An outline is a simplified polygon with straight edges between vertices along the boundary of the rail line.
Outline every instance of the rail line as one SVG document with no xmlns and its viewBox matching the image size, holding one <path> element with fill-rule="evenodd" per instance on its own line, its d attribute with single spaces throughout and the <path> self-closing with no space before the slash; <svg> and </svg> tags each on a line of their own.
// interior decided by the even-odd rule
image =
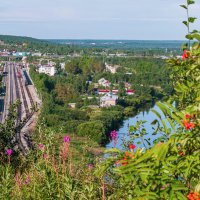
<svg viewBox="0 0 200 200">
<path fill-rule="evenodd" d="M 14 67 L 14 75 L 15 87 L 16 91 L 15 89 L 16 93 L 16 99 L 19 99 L 20 101 L 20 93 L 18 85 L 18 83 L 16 74 L 17 70 L 16 72 L 16 67 Z M 21 102 L 17 109 L 18 118 L 17 121 L 17 125 L 18 125 L 22 117 L 22 109 Z"/>
<path fill-rule="evenodd" d="M 34 102 L 29 89 L 27 85 L 26 87 L 27 93 L 30 100 L 31 105 L 32 109 L 34 106 Z"/>
<path fill-rule="evenodd" d="M 10 64 L 9 69 L 9 76 L 10 88 L 9 86 L 10 94 L 9 92 L 10 98 L 10 106 L 13 102 L 13 88 L 12 75 L 13 73 L 12 72 L 13 66 L 12 68 Z"/>
<path fill-rule="evenodd" d="M 20 128 L 20 124 L 22 116 L 22 107 L 21 102 L 17 109 L 17 115 L 18 115 L 16 123 L 16 140 L 18 144 L 18 146 L 21 150 L 24 155 L 25 155 L 26 151 L 26 150 L 24 146 L 22 141 L 22 137 Z M 16 95 L 16 99 L 19 99 L 20 101 L 20 93 L 17 79 L 16 72 L 17 72 L 16 70 L 16 66 L 14 66 L 14 78 Z"/>
<path fill-rule="evenodd" d="M 20 86 L 21 90 L 22 97 L 24 104 L 26 116 L 26 118 L 28 118 L 30 113 L 29 112 L 28 104 L 27 101 L 24 90 L 21 79 L 19 79 Z"/>
</svg>

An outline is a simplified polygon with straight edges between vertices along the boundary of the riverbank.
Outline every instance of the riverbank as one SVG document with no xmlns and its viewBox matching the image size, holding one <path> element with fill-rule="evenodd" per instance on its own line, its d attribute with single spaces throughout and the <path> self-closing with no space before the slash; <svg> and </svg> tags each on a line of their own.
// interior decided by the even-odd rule
<svg viewBox="0 0 200 200">
<path fill-rule="evenodd" d="M 154 141 L 161 136 L 160 134 L 154 135 L 155 130 L 151 123 L 156 119 L 159 121 L 160 121 L 156 115 L 151 111 L 151 109 L 155 110 L 158 112 L 160 112 L 160 110 L 158 106 L 154 104 L 152 105 L 154 106 L 144 109 L 142 110 L 144 111 L 139 111 L 137 115 L 128 118 L 123 121 L 123 125 L 117 130 L 116 130 L 118 134 L 118 139 L 116 145 L 114 141 L 112 141 L 106 145 L 106 149 L 109 149 L 115 147 L 122 150 L 124 145 L 125 141 L 130 141 L 128 142 L 133 143 L 138 147 L 142 148 L 146 147 L 145 148 L 150 146 L 153 145 Z M 145 146 L 144 145 L 139 135 L 138 136 L 135 130 L 135 134 L 130 132 L 130 127 L 136 125 L 138 121 L 142 121 L 146 123 L 143 124 L 142 123 L 140 128 L 146 131 L 146 133 L 144 136 Z"/>
</svg>

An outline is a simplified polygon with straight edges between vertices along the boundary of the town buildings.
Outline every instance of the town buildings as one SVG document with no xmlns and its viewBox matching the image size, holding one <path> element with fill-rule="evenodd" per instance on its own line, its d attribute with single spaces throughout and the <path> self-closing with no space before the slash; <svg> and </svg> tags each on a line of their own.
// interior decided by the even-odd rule
<svg viewBox="0 0 200 200">
<path fill-rule="evenodd" d="M 110 73 L 114 74 L 118 71 L 116 70 L 121 66 L 117 65 L 110 65 L 106 63 L 105 62 L 105 67 L 106 71 L 110 72 Z"/>
<path fill-rule="evenodd" d="M 40 73 L 44 73 L 50 76 L 54 76 L 56 72 L 55 67 L 51 65 L 40 65 L 38 68 L 38 72 Z"/>
<path fill-rule="evenodd" d="M 117 104 L 118 96 L 111 93 L 107 93 L 109 94 L 105 94 L 104 96 L 100 97 L 100 107 L 106 107 L 115 106 Z"/>
<path fill-rule="evenodd" d="M 109 81 L 104 78 L 101 78 L 98 82 L 98 84 L 105 87 L 109 87 L 111 84 Z"/>
</svg>

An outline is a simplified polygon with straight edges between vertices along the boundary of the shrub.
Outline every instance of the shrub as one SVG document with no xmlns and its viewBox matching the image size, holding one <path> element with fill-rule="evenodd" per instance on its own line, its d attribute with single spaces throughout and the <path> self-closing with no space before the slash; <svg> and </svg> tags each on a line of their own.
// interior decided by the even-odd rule
<svg viewBox="0 0 200 200">
<path fill-rule="evenodd" d="M 96 141 L 100 142 L 103 137 L 104 133 L 105 135 L 105 130 L 102 122 L 100 121 L 89 121 L 91 122 L 86 122 L 79 125 L 78 124 L 77 130 L 77 134 L 80 136 L 87 136 L 95 141 Z"/>
</svg>

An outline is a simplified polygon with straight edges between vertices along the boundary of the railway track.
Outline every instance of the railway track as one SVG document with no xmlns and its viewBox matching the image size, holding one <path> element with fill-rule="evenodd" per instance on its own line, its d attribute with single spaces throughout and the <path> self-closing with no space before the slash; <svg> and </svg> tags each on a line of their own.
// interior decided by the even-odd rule
<svg viewBox="0 0 200 200">
<path fill-rule="evenodd" d="M 8 109 L 9 105 L 12 105 L 18 98 L 22 102 L 17 108 L 17 117 L 15 129 L 15 140 L 18 147 L 21 150 L 22 154 L 26 155 L 27 154 L 27 150 L 32 147 L 32 145 L 30 141 L 25 132 L 21 131 L 26 125 L 29 121 L 32 116 L 34 112 L 29 109 L 30 105 L 27 104 L 29 104 L 28 99 L 29 98 L 31 106 L 32 107 L 34 107 L 34 102 L 30 91 L 28 87 L 26 86 L 24 87 L 23 83 L 21 78 L 17 79 L 17 71 L 18 73 L 17 67 L 15 63 L 7 63 L 5 67 L 5 71 L 7 70 L 8 73 L 6 78 L 7 80 L 7 88 L 5 104 L 6 111 L 5 115 L 5 119 L 8 113 L 7 109 Z M 25 112 L 25 117 L 23 121 L 22 116 L 22 103 L 24 106 Z M 27 90 L 27 96 L 25 93 Z"/>
<path fill-rule="evenodd" d="M 17 79 L 16 72 L 17 74 L 16 67 L 14 67 L 14 80 L 15 84 L 16 98 L 18 100 L 20 100 L 20 92 Z M 17 121 L 17 126 L 19 124 L 22 117 L 22 107 L 21 102 L 17 109 L 18 118 Z"/>
<path fill-rule="evenodd" d="M 21 103 L 17 109 L 18 112 L 18 116 L 16 126 L 16 140 L 18 144 L 18 146 L 21 150 L 21 151 L 25 156 L 27 151 L 25 146 L 23 142 L 22 143 L 22 138 L 24 138 L 24 136 L 21 132 L 21 130 L 22 126 L 21 128 L 22 123 L 21 125 L 22 113 L 22 106 Z M 20 99 L 20 94 L 19 85 L 17 79 L 17 77 L 16 72 L 17 74 L 16 66 L 14 68 L 14 77 L 16 93 L 16 98 L 19 99 Z M 21 92 L 23 88 L 22 84 L 21 83 L 20 89 L 21 87 Z M 23 99 L 27 104 L 26 98 L 23 98 Z M 27 115 L 28 114 L 29 116 L 29 113 L 27 113 L 26 112 L 26 117 Z M 22 94 L 22 96 L 25 97 L 25 93 L 24 95 Z M 19 80 L 19 84 L 21 81 L 22 80 Z M 27 143 L 26 139 L 25 142 Z M 22 93 L 24 92 L 24 89 L 23 91 Z M 27 109 L 26 107 L 25 110 Z M 27 105 L 28 107 L 28 104 Z"/>
<path fill-rule="evenodd" d="M 10 95 L 10 102 L 9 100 L 11 106 L 13 102 L 13 84 L 12 77 L 13 71 L 12 73 L 13 69 L 13 68 L 10 64 L 9 69 L 9 79 L 10 87 L 9 88 L 10 92 L 9 97 Z"/>
<path fill-rule="evenodd" d="M 19 79 L 19 83 L 21 91 L 23 101 L 25 109 L 26 117 L 27 118 L 28 118 L 30 114 L 27 101 L 24 90 L 23 86 L 22 81 L 23 80 Z"/>
<path fill-rule="evenodd" d="M 32 109 L 34 106 L 34 102 L 29 89 L 27 85 L 26 87 L 27 93 L 30 100 L 31 105 Z"/>
</svg>

